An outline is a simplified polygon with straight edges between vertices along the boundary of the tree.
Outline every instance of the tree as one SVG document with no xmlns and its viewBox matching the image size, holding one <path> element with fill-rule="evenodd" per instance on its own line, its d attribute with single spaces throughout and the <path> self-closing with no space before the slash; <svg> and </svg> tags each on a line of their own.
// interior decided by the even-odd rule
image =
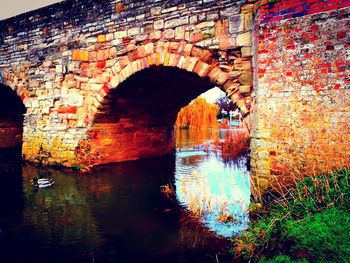
<svg viewBox="0 0 350 263">
<path fill-rule="evenodd" d="M 219 109 L 218 105 L 213 104 L 209 103 L 203 98 L 198 97 L 194 100 L 188 105 L 181 109 L 177 116 L 176 125 L 177 128 L 203 129 L 209 128 L 213 128 L 217 127 L 217 118 L 216 118 L 219 113 Z"/>
<path fill-rule="evenodd" d="M 236 107 L 230 99 L 225 96 L 221 97 L 219 97 L 215 102 L 216 106 L 217 104 L 219 108 L 219 112 L 221 112 L 223 110 L 227 111 L 225 112 L 235 111 L 237 107 Z"/>
</svg>

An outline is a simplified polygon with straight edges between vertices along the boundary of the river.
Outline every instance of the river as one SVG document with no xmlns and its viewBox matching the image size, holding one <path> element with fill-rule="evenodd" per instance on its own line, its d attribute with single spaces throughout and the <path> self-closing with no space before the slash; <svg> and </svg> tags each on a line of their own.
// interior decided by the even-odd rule
<svg viewBox="0 0 350 263">
<path fill-rule="evenodd" d="M 249 205 L 249 173 L 247 169 L 247 158 L 242 156 L 234 160 L 223 159 L 215 144 L 227 134 L 224 130 L 199 132 L 181 130 L 176 133 L 177 150 L 174 155 L 115 164 L 105 165 L 88 175 L 68 174 L 59 170 L 45 169 L 21 165 L 19 150 L 0 152 L 0 170 L 1 174 L 0 195 L 0 262 L 165 262 L 232 262 L 227 255 L 228 244 L 227 237 L 234 235 L 247 227 L 248 219 L 247 209 Z M 56 182 L 51 188 L 35 190 L 31 182 L 34 177 L 51 178 Z M 166 186 L 174 192 L 166 194 L 161 191 Z"/>
</svg>

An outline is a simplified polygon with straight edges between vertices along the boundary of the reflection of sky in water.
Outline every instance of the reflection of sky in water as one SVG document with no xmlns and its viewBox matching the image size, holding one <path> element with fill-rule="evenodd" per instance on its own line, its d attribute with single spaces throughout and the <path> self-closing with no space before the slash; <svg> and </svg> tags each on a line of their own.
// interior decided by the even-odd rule
<svg viewBox="0 0 350 263">
<path fill-rule="evenodd" d="M 230 162 L 225 163 L 217 153 L 191 150 L 188 148 L 179 150 L 176 157 L 176 169 L 175 178 L 176 192 L 179 202 L 188 209 L 193 210 L 203 209 L 203 215 L 201 218 L 202 223 L 218 234 L 227 237 L 231 236 L 247 228 L 248 220 L 248 214 L 247 210 L 250 202 L 250 193 L 249 174 L 245 164 L 247 160 L 244 156 Z M 218 221 L 219 216 L 224 214 L 233 216 L 234 220 L 223 223 Z"/>
</svg>

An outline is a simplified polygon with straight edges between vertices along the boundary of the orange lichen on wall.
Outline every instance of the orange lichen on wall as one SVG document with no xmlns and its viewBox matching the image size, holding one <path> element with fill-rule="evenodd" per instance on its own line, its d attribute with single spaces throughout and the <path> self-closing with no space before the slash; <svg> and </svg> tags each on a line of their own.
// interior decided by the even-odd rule
<svg viewBox="0 0 350 263">
<path fill-rule="evenodd" d="M 66 166 L 71 166 L 76 163 L 75 159 L 76 159 L 74 152 L 71 149 L 72 147 L 63 143 L 61 138 L 55 138 L 51 141 L 45 140 L 41 132 L 36 134 L 26 134 L 26 139 L 23 143 L 22 149 L 22 153 L 26 160 L 41 165 L 53 165 L 58 164 Z"/>
<path fill-rule="evenodd" d="M 349 9 L 345 8 L 335 12 L 324 10 L 311 11 L 322 12 L 322 24 L 319 15 L 303 16 L 307 13 L 301 13 L 297 17 L 287 20 L 280 16 L 276 16 L 269 8 L 273 9 L 272 5 L 268 5 L 265 10 L 263 16 L 258 29 L 255 33 L 257 44 L 257 84 L 255 88 L 256 98 L 254 109 L 252 139 L 251 143 L 252 159 L 252 177 L 258 178 L 260 188 L 268 188 L 275 181 L 284 186 L 303 175 L 313 175 L 343 168 L 350 168 L 350 106 L 349 101 L 350 93 L 348 76 L 349 72 L 349 62 L 346 58 L 346 51 L 349 35 L 343 32 L 348 25 L 345 14 L 349 14 Z M 290 2 L 291 5 L 296 5 L 300 2 Z"/>
<path fill-rule="evenodd" d="M 322 172 L 343 168 L 349 165 L 350 155 L 350 150 L 348 142 L 350 141 L 350 124 L 349 126 L 347 115 L 341 113 L 349 110 L 349 106 L 329 106 L 320 101 L 316 94 L 313 99 L 308 101 L 306 106 L 301 99 L 300 102 L 292 102 L 280 105 L 280 111 L 293 112 L 299 116 L 297 117 L 286 118 L 277 125 L 272 125 L 271 130 L 271 136 L 277 138 L 278 142 L 276 149 L 269 151 L 271 166 L 271 174 L 276 175 L 286 174 L 311 175 L 316 175 Z M 329 114 L 333 112 L 333 111 L 340 114 Z"/>
</svg>

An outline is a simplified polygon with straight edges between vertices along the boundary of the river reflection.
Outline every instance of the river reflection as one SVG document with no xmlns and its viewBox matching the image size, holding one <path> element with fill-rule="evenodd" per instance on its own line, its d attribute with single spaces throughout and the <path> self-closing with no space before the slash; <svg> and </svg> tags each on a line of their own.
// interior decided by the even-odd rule
<svg viewBox="0 0 350 263">
<path fill-rule="evenodd" d="M 227 241 L 212 233 L 226 236 L 244 228 L 246 222 L 240 213 L 242 209 L 234 207 L 240 199 L 246 205 L 245 195 L 249 193 L 243 180 L 237 180 L 243 174 L 238 174 L 238 169 L 245 170 L 243 158 L 240 162 L 224 162 L 213 145 L 202 150 L 202 144 L 211 145 L 210 136 L 204 135 L 194 143 L 195 136 L 182 133 L 183 147 L 175 155 L 103 166 L 90 175 L 67 174 L 59 170 L 43 169 L 28 166 L 22 167 L 19 150 L 0 152 L 0 188 L 0 262 L 125 262 L 216 262 L 216 257 L 225 262 L 224 254 L 227 250 Z M 214 213 L 205 213 L 203 220 L 204 226 L 193 222 L 188 212 L 183 212 L 187 202 L 186 194 L 190 191 L 201 197 L 210 192 L 211 203 L 214 207 L 223 194 L 227 195 L 226 208 L 239 221 L 226 223 L 227 229 L 221 227 L 221 223 L 213 221 L 218 215 Z M 36 191 L 30 181 L 35 177 L 51 178 L 56 182 L 52 187 Z M 163 196 L 159 187 L 166 184 L 175 185 L 180 204 Z M 194 184 L 196 175 L 199 179 L 200 185 Z"/>
<path fill-rule="evenodd" d="M 224 160 L 221 155 L 219 148 L 215 144 L 215 140 L 223 139 L 227 131 L 197 131 L 198 137 L 191 131 L 187 130 L 177 130 L 177 138 L 182 137 L 181 148 L 177 148 L 175 177 L 176 195 L 181 204 L 199 218 L 202 223 L 214 232 L 225 237 L 230 237 L 240 232 L 248 227 L 248 209 L 250 201 L 250 192 L 249 173 L 247 169 L 247 158 L 242 156 L 234 160 Z"/>
</svg>

